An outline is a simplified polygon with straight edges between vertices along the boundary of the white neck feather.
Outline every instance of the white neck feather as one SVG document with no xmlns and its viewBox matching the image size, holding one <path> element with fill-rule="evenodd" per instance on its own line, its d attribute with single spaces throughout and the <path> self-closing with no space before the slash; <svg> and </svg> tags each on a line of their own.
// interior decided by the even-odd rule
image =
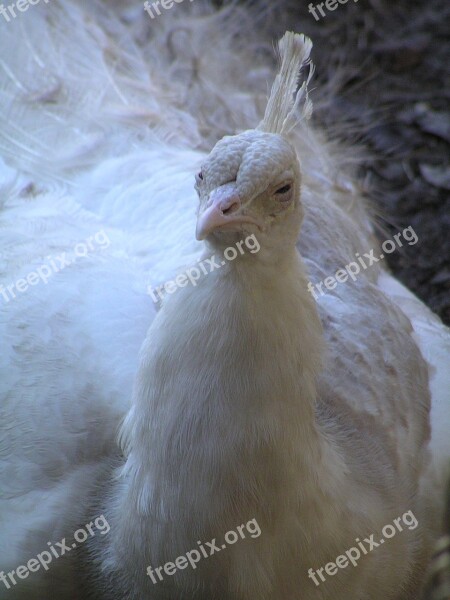
<svg viewBox="0 0 450 600">
<path fill-rule="evenodd" d="M 244 257 L 203 278 L 197 287 L 179 289 L 159 314 L 150 330 L 142 351 L 132 408 L 123 426 L 122 439 L 127 458 L 122 474 L 123 493 L 119 508 L 122 532 L 117 542 L 128 555 L 136 553 L 134 560 L 162 564 L 194 547 L 197 541 L 217 537 L 249 519 L 257 518 L 261 528 L 288 527 L 287 522 L 302 504 L 315 511 L 321 500 L 320 481 L 330 481 L 329 473 L 321 472 L 330 457 L 315 422 L 316 376 L 321 364 L 322 329 L 315 306 L 307 289 L 301 259 L 294 249 L 280 264 L 271 267 L 254 256 Z M 151 548 L 143 559 L 141 541 L 152 539 Z"/>
</svg>

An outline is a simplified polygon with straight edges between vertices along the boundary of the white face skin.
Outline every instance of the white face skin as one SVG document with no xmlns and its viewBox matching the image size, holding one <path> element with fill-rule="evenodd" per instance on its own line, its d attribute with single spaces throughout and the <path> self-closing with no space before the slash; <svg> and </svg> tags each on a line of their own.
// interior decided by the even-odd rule
<svg viewBox="0 0 450 600">
<path fill-rule="evenodd" d="M 238 135 L 225 137 L 217 143 L 197 175 L 195 187 L 200 199 L 197 227 L 197 239 L 207 239 L 212 246 L 222 249 L 251 234 L 255 234 L 261 246 L 270 249 L 295 245 L 303 214 L 300 202 L 300 168 L 295 151 L 288 141 L 280 135 L 251 130 Z"/>
</svg>

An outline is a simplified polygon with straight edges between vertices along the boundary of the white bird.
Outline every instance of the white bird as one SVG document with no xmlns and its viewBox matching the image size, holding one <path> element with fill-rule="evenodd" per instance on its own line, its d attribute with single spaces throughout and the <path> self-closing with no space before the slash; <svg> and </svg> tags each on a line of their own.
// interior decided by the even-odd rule
<svg viewBox="0 0 450 600">
<path fill-rule="evenodd" d="M 0 120 L 3 142 L 1 232 L 6 242 L 2 268 L 0 448 L 0 598 L 116 599 L 211 598 L 249 600 L 377 599 L 413 600 L 421 587 L 439 513 L 445 463 L 450 456 L 448 390 L 449 332 L 429 310 L 384 270 L 382 261 L 314 299 L 307 282 L 319 282 L 372 249 L 380 256 L 371 220 L 352 176 L 339 173 L 346 158 L 304 119 L 297 123 L 300 103 L 309 112 L 306 83 L 296 92 L 300 67 L 308 62 L 311 45 L 304 37 L 288 33 L 279 45 L 283 60 L 262 123 L 254 130 L 261 104 L 261 72 L 232 40 L 235 22 L 228 33 L 218 14 L 187 18 L 180 5 L 150 38 L 135 12 L 81 7 L 69 1 L 34 7 L 1 29 L 2 101 L 6 109 Z M 22 578 L 17 568 L 74 533 L 100 515 L 106 517 L 109 528 Z M 216 539 L 218 551 L 159 579 L 156 569 Z M 227 533 L 253 521 L 260 532 L 221 547 Z M 188 80 L 173 77 L 187 55 L 190 47 L 196 71 Z M 348 564 L 329 575 L 325 566 L 346 555 Z M 161 310 L 157 310 L 158 285 L 169 280 Z M 192 280 L 174 278 L 194 267 L 200 274 Z M 356 546 L 361 556 L 354 566 L 345 553 Z M 210 140 L 221 137 L 227 126 L 233 135 L 222 138 L 208 155 Z M 191 178 L 197 171 L 198 213 Z M 383 527 L 398 528 L 380 544 Z M 200 63 L 193 58 L 213 39 Z M 239 12 L 239 27 L 245 27 L 245 12 Z"/>
</svg>

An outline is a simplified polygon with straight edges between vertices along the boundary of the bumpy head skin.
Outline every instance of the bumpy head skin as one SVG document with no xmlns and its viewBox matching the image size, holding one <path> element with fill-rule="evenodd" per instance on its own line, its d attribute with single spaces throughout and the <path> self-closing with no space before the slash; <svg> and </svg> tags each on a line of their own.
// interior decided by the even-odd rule
<svg viewBox="0 0 450 600">
<path fill-rule="evenodd" d="M 272 247 L 281 242 L 281 246 L 294 245 L 297 239 L 303 214 L 300 202 L 300 189 L 301 179 L 299 162 L 294 149 L 284 136 L 277 134 L 267 133 L 256 130 L 250 130 L 235 136 L 227 136 L 218 142 L 206 160 L 196 178 L 196 188 L 200 200 L 197 227 L 197 239 L 206 239 L 215 247 L 223 248 L 251 234 L 255 234 L 262 246 Z"/>
</svg>

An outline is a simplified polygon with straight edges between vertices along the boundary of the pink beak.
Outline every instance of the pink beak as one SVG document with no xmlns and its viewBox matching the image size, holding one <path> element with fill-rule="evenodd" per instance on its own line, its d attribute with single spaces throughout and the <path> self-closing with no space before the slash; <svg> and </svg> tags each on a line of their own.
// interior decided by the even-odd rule
<svg viewBox="0 0 450 600">
<path fill-rule="evenodd" d="M 237 213 L 241 205 L 241 200 L 234 183 L 228 183 L 212 191 L 208 201 L 206 209 L 199 215 L 196 230 L 196 239 L 203 240 L 215 229 L 231 225 L 246 223 L 250 223 L 260 226 L 255 220 L 248 216 Z"/>
</svg>

